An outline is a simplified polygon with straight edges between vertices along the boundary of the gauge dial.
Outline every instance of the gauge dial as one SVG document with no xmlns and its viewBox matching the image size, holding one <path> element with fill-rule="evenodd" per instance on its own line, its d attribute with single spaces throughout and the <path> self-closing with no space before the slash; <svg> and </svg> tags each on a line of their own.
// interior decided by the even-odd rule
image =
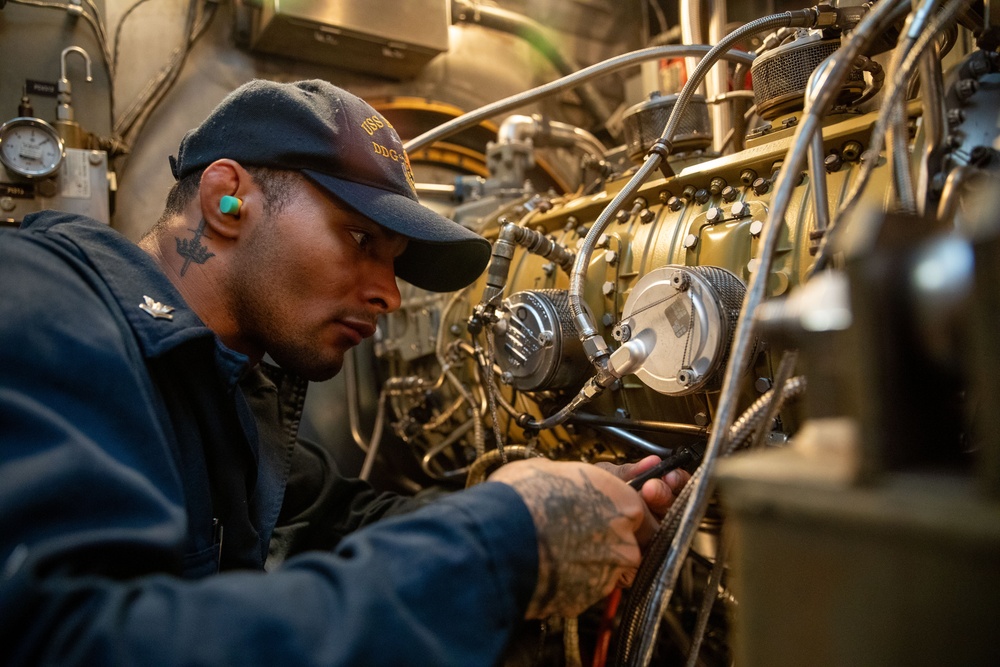
<svg viewBox="0 0 1000 667">
<path fill-rule="evenodd" d="M 61 166 L 64 156 L 64 143 L 55 129 L 45 121 L 38 118 L 17 117 L 0 126 L 0 161 L 11 172 L 26 178 L 43 178 L 54 174 Z"/>
</svg>

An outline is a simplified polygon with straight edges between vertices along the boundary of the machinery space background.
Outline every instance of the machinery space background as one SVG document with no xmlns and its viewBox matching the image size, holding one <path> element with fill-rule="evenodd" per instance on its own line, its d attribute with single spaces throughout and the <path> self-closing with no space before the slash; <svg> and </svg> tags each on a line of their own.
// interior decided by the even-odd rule
<svg viewBox="0 0 1000 667">
<path fill-rule="evenodd" d="M 694 98 L 679 102 L 703 51 L 681 54 L 681 45 L 716 45 L 755 19 L 814 7 L 804 0 L 288 0 L 0 0 L 0 123 L 37 116 L 57 129 L 68 150 L 58 174 L 35 179 L 0 166 L 0 223 L 15 224 L 27 212 L 52 207 L 92 215 L 136 241 L 156 220 L 173 181 L 166 158 L 227 93 L 250 79 L 325 79 L 366 99 L 410 142 L 413 169 L 423 201 L 492 240 L 495 250 L 488 274 L 464 292 L 437 297 L 403 285 L 403 309 L 384 320 L 335 379 L 311 387 L 301 434 L 331 450 L 342 470 L 404 493 L 438 493 L 477 482 L 509 455 L 625 463 L 651 453 L 685 456 L 694 487 L 627 598 L 567 622 L 524 629 L 505 665 L 997 665 L 1000 648 L 991 632 L 1000 617 L 1000 394 L 1000 77 L 1000 16 L 988 1 L 919 2 L 842 0 L 814 10 L 812 27 L 763 28 L 736 41 L 737 55 L 712 67 Z M 655 47 L 663 52 L 487 116 L 430 142 L 420 138 L 467 114 L 613 59 Z M 659 167 L 643 173 L 675 104 L 687 105 Z M 837 83 L 828 55 L 859 47 Z M 825 94 L 826 112 L 812 115 L 805 97 Z M 3 141 L 26 124 L 6 124 Z M 891 78 L 907 66 L 913 78 Z"/>
</svg>

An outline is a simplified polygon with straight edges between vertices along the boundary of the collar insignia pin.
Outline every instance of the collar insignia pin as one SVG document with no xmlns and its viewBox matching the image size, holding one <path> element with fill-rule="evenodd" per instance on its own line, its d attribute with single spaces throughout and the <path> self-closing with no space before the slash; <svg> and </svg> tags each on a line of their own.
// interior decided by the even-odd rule
<svg viewBox="0 0 1000 667">
<path fill-rule="evenodd" d="M 139 308 L 147 313 L 152 317 L 156 319 L 161 319 L 172 320 L 174 315 L 170 314 L 175 310 L 174 308 L 154 300 L 151 297 L 143 295 L 144 303 L 138 305 Z"/>
</svg>

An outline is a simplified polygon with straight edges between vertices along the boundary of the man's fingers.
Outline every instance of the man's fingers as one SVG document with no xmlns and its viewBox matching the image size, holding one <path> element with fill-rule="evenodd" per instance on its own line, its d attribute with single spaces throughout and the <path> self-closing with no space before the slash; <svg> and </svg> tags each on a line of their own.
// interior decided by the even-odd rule
<svg viewBox="0 0 1000 667">
<path fill-rule="evenodd" d="M 628 481 L 645 472 L 653 467 L 660 462 L 660 458 L 654 455 L 650 455 L 637 462 L 618 465 L 605 462 L 597 463 L 597 466 L 613 474 L 623 481 Z"/>
<path fill-rule="evenodd" d="M 691 475 L 686 471 L 682 469 L 677 469 L 672 471 L 662 478 L 667 485 L 668 485 L 675 496 L 680 492 L 690 479 Z"/>
<path fill-rule="evenodd" d="M 647 506 L 654 515 L 660 518 L 667 512 L 673 502 L 675 495 L 671 487 L 661 479 L 650 479 L 641 487 L 640 494 Z"/>
</svg>

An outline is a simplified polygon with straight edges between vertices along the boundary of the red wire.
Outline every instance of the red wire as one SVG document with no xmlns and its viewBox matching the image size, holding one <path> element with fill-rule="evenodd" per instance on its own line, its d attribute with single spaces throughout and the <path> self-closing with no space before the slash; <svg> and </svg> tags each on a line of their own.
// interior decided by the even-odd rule
<svg viewBox="0 0 1000 667">
<path fill-rule="evenodd" d="M 606 606 L 598 630 L 592 665 L 592 667 L 605 667 L 614 623 L 614 619 L 622 596 L 622 589 L 616 588 L 606 599 Z"/>
</svg>

